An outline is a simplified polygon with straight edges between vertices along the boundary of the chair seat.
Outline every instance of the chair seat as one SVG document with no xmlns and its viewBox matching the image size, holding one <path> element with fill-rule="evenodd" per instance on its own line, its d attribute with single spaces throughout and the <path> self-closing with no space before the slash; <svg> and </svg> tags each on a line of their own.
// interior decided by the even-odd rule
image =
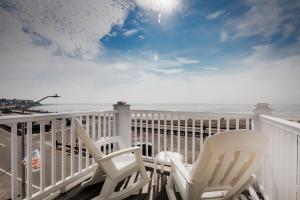
<svg viewBox="0 0 300 200">
<path fill-rule="evenodd" d="M 120 170 L 129 165 L 133 164 L 135 161 L 135 156 L 131 153 L 127 153 L 129 154 L 125 154 L 112 158 L 112 161 L 117 169 Z"/>
<path fill-rule="evenodd" d="M 162 151 L 158 153 L 155 158 L 156 162 L 162 164 L 167 165 L 171 165 L 171 161 L 169 157 L 168 158 L 167 153 L 170 153 L 175 156 L 178 160 L 183 161 L 183 155 L 179 153 L 175 152 L 166 151 Z"/>
</svg>

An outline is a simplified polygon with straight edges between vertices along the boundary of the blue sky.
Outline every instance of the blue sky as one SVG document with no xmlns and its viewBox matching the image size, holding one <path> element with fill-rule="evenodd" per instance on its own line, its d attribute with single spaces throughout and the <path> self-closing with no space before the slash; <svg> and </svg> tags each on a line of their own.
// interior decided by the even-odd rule
<svg viewBox="0 0 300 200">
<path fill-rule="evenodd" d="M 265 0 L 221 1 L 199 0 L 116 0 L 112 1 L 100 0 L 91 0 L 80 2 L 71 0 L 67 3 L 57 0 L 33 1 L 5 0 L 0 2 L 0 93 L 2 97 L 13 98 L 31 98 L 36 99 L 49 93 L 59 93 L 62 97 L 60 102 L 113 102 L 120 100 L 136 103 L 251 103 L 262 102 L 292 104 L 300 104 L 300 94 L 298 89 L 300 70 L 300 0 Z"/>
</svg>

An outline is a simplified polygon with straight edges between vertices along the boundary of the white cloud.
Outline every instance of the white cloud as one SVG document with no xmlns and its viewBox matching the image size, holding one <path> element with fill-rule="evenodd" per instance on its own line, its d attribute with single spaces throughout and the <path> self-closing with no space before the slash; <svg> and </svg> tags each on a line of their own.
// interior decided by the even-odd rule
<svg viewBox="0 0 300 200">
<path fill-rule="evenodd" d="M 287 26 L 282 26 L 287 24 L 288 21 L 299 21 L 300 18 L 297 10 L 299 10 L 300 6 L 292 3 L 283 3 L 278 0 L 247 0 L 245 5 L 249 6 L 249 10 L 243 15 L 230 20 L 226 23 L 227 27 L 234 33 L 234 38 L 246 37 L 255 35 L 259 35 L 264 37 L 268 37 L 276 33 L 280 33 L 285 34 L 285 37 L 294 31 L 298 23 L 291 23 Z"/>
<path fill-rule="evenodd" d="M 125 70 L 129 70 L 131 67 L 131 65 L 127 63 L 123 62 L 124 63 L 117 63 L 110 65 L 114 68 L 122 71 Z"/>
<path fill-rule="evenodd" d="M 199 60 L 192 59 L 188 59 L 183 57 L 176 57 L 175 61 L 178 65 L 191 64 L 195 64 L 199 63 Z"/>
<path fill-rule="evenodd" d="M 209 71 L 216 71 L 221 70 L 219 68 L 215 67 L 203 67 L 202 69 Z"/>
<path fill-rule="evenodd" d="M 224 11 L 220 10 L 222 11 L 217 11 L 212 13 L 206 16 L 208 17 L 205 17 L 209 20 L 215 20 L 216 19 L 225 13 L 225 11 Z"/>
<path fill-rule="evenodd" d="M 142 35 L 137 36 L 142 40 L 144 40 L 146 38 Z"/>
<path fill-rule="evenodd" d="M 58 0 L 48 0 L 38 1 L 30 0 L 26 1 L 18 0 L 12 0 L 8 3 L 16 7 L 8 14 L 20 21 L 22 28 L 32 37 L 38 37 L 46 41 L 57 50 L 62 51 L 66 54 L 72 56 L 79 56 L 91 58 L 101 52 L 101 45 L 99 44 L 99 40 L 110 32 L 113 25 L 122 25 L 124 20 L 127 16 L 127 12 L 133 5 L 124 1 L 89 0 L 80 2 L 75 0 L 71 0 L 66 3 Z M 4 12 L 8 12 L 1 9 L 1 16 Z M 6 20 L 11 17 L 6 16 Z"/>
<path fill-rule="evenodd" d="M 123 33 L 124 37 L 129 37 L 137 33 L 139 31 L 136 29 L 130 29 L 132 30 L 128 30 Z"/>
<path fill-rule="evenodd" d="M 177 68 L 169 69 L 171 68 L 166 69 L 160 68 L 154 68 L 153 71 L 165 74 L 175 74 L 182 73 L 184 70 L 181 68 Z"/>
<path fill-rule="evenodd" d="M 225 31 L 221 31 L 219 38 L 220 41 L 223 42 L 227 41 L 229 38 L 228 33 Z"/>
</svg>

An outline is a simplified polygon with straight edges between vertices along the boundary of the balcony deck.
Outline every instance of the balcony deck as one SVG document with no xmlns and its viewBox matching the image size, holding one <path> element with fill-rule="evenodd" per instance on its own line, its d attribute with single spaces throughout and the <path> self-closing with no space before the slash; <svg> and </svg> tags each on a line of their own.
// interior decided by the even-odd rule
<svg viewBox="0 0 300 200">
<path fill-rule="evenodd" d="M 164 173 L 160 173 L 159 169 L 157 173 L 156 185 L 152 185 L 154 168 L 153 164 L 148 162 L 144 162 L 146 167 L 147 173 L 150 176 L 151 180 L 143 189 L 139 191 L 135 194 L 127 198 L 127 200 L 149 200 L 168 199 L 165 187 L 168 179 L 169 173 L 167 168 Z M 72 189 L 67 192 L 60 195 L 56 200 L 63 200 L 67 199 L 70 200 L 74 199 L 79 200 L 89 200 L 95 197 L 100 194 L 103 182 L 98 184 L 94 185 L 84 188 L 79 185 L 76 186 Z M 129 185 L 136 182 L 140 176 L 136 172 L 129 177 L 120 182 L 116 187 L 116 191 L 118 191 L 125 188 Z M 177 200 L 181 199 L 178 194 Z"/>
</svg>

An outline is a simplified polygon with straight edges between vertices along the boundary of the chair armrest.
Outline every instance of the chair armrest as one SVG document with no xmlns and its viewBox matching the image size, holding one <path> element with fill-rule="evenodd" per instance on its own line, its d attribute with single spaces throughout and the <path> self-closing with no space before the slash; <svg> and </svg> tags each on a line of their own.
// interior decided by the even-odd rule
<svg viewBox="0 0 300 200">
<path fill-rule="evenodd" d="M 111 159 L 120 155 L 126 154 L 127 153 L 131 153 L 131 152 L 135 153 L 140 151 L 140 147 L 130 147 L 132 148 L 128 148 L 117 151 L 104 156 L 100 159 L 98 160 L 100 161 L 104 161 L 110 159 Z"/>
<path fill-rule="evenodd" d="M 188 183 L 191 184 L 193 184 L 193 180 L 192 182 L 190 175 L 188 171 L 184 165 L 179 159 L 178 161 L 178 158 L 173 155 L 171 154 L 173 153 L 167 153 L 167 156 L 170 158 L 171 162 L 171 167 L 176 167 L 177 169 Z M 171 172 L 172 174 L 172 171 Z"/>
</svg>

